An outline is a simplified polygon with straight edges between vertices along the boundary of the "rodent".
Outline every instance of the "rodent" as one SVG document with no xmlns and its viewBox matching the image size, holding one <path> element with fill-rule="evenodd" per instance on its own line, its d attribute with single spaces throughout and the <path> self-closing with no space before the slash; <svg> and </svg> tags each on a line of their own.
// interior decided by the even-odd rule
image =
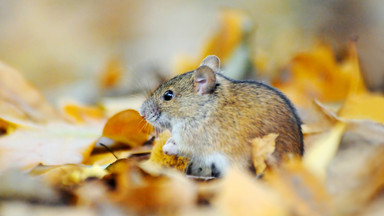
<svg viewBox="0 0 384 216">
<path fill-rule="evenodd" d="M 187 157 L 191 160 L 186 172 L 190 175 L 219 177 L 223 175 L 229 166 L 236 166 L 242 168 L 252 168 L 251 139 L 273 133 L 278 134 L 273 156 L 279 164 L 284 157 L 303 156 L 303 136 L 301 130 L 301 121 L 294 107 L 287 97 L 277 89 L 262 83 L 254 81 L 239 81 L 230 79 L 222 74 L 220 68 L 220 61 L 218 57 L 212 55 L 206 57 L 196 70 L 179 75 L 161 84 L 141 106 L 139 112 L 148 122 L 158 128 L 169 129 L 172 135 L 163 147 L 163 151 L 167 154 Z"/>
</svg>

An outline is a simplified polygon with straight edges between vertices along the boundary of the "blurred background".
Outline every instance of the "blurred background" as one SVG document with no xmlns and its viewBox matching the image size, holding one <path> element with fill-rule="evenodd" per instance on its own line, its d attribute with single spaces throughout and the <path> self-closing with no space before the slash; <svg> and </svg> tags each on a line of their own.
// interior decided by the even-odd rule
<svg viewBox="0 0 384 216">
<path fill-rule="evenodd" d="M 132 94 L 141 90 L 154 88 L 160 81 L 182 72 L 195 68 L 206 54 L 216 54 L 222 58 L 227 75 L 236 78 L 255 78 L 268 82 L 276 76 L 281 76 L 294 55 L 303 52 L 320 43 L 329 44 L 334 51 L 336 59 L 343 58 L 348 40 L 358 37 L 357 47 L 365 80 L 371 90 L 384 91 L 384 1 L 378 0 L 266 0 L 240 1 L 218 0 L 212 1 L 160 0 L 125 1 L 113 0 L 106 1 L 44 0 L 31 1 L 25 0 L 1 0 L 0 5 L 0 60 L 14 67 L 23 73 L 25 77 L 41 90 L 51 102 L 56 103 L 60 98 L 69 97 L 87 103 L 94 103 L 104 96 L 119 96 Z"/>
</svg>

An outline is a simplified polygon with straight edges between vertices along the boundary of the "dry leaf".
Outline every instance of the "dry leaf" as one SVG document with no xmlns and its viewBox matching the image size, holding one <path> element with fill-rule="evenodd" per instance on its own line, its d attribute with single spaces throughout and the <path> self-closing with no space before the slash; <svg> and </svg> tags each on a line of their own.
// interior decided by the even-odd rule
<svg viewBox="0 0 384 216">
<path fill-rule="evenodd" d="M 352 64 L 351 66 L 354 76 L 348 96 L 344 102 L 341 108 L 338 113 L 341 118 L 350 119 L 371 120 L 379 122 L 384 124 L 384 112 L 381 110 L 384 106 L 384 96 L 381 94 L 368 92 L 365 86 L 361 74 L 358 59 L 356 51 L 356 46 L 354 42 L 349 45 L 349 51 L 351 54 L 351 60 Z"/>
<path fill-rule="evenodd" d="M 220 187 L 212 204 L 216 208 L 217 208 L 222 215 L 249 215 L 272 216 L 280 216 L 289 215 L 289 214 L 283 201 L 276 192 L 267 187 L 266 185 L 259 181 L 257 181 L 255 177 L 251 176 L 244 172 L 238 170 L 230 169 L 221 183 Z"/>
<path fill-rule="evenodd" d="M 150 158 L 151 161 L 159 164 L 166 167 L 172 167 L 180 171 L 184 171 L 186 168 L 188 164 L 189 160 L 183 157 L 179 157 L 172 155 L 165 155 L 163 152 L 162 148 L 171 135 L 169 131 L 163 131 L 155 141 L 155 143 L 152 150 Z"/>
<path fill-rule="evenodd" d="M 294 215 L 331 215 L 332 209 L 332 205 L 331 200 L 322 182 L 317 177 L 313 175 L 307 170 L 304 167 L 299 160 L 292 160 L 281 167 L 277 169 L 275 169 L 266 176 L 266 180 L 270 185 L 273 188 L 279 193 L 289 207 L 290 212 Z"/>
<path fill-rule="evenodd" d="M 256 138 L 251 141 L 252 145 L 252 154 L 253 164 L 258 175 L 263 174 L 267 166 L 266 162 L 270 156 L 271 158 L 273 153 L 275 149 L 275 141 L 278 136 L 278 134 L 271 133 L 261 138 Z"/>
<path fill-rule="evenodd" d="M 152 125 L 148 124 L 144 118 L 140 116 L 136 110 L 126 110 L 116 114 L 110 118 L 108 120 L 104 127 L 103 136 L 112 140 L 116 143 L 121 143 L 127 145 L 131 147 L 135 147 L 143 144 L 148 140 L 150 135 L 152 134 L 154 130 Z M 103 143 L 106 144 L 114 144 L 112 143 Z"/>
<path fill-rule="evenodd" d="M 0 200 L 22 200 L 28 202 L 38 202 L 48 204 L 64 204 L 64 200 L 60 191 L 44 182 L 26 174 L 20 171 L 12 170 L 8 170 L 8 171 L 0 173 Z"/>
<path fill-rule="evenodd" d="M 105 120 L 106 116 L 105 118 L 104 112 L 100 109 L 96 107 L 87 106 L 78 104 L 73 102 L 66 102 L 63 106 L 63 111 L 66 116 L 71 120 L 76 123 L 80 124 L 89 123 L 97 123 Z"/>
<path fill-rule="evenodd" d="M 104 167 L 95 165 L 93 166 L 88 166 L 80 164 L 67 164 L 65 165 L 58 165 L 54 166 L 40 165 L 34 168 L 30 172 L 30 174 L 38 176 L 53 185 L 60 185 L 71 186 L 76 185 L 81 183 L 88 178 L 101 178 L 108 173 L 107 172 Z"/>
<path fill-rule="evenodd" d="M 65 216 L 69 215 L 74 216 L 96 216 L 98 215 L 95 209 L 91 208 L 58 206 L 43 206 L 34 204 L 30 204 L 18 202 L 8 202 L 10 203 L 5 203 L 0 206 L 0 215 L 18 215 L 41 216 L 49 216 L 53 215 L 58 216 Z"/>
<path fill-rule="evenodd" d="M 384 123 L 384 114 L 383 110 L 384 104 L 384 96 L 380 94 L 370 93 L 350 95 L 348 97 L 339 111 L 338 114 L 341 118 L 348 119 L 370 120 L 382 123 Z"/>
<path fill-rule="evenodd" d="M 121 63 L 117 58 L 112 58 L 107 64 L 105 68 L 102 72 L 102 74 L 100 80 L 100 86 L 105 89 L 116 87 L 119 83 L 120 80 L 122 79 L 123 71 Z"/>
<path fill-rule="evenodd" d="M 382 167 L 383 167 L 384 125 L 373 122 L 365 121 L 356 121 L 347 123 L 346 131 L 341 141 L 340 147 L 335 157 L 330 164 L 328 169 L 327 186 L 328 190 L 334 198 L 338 214 L 345 214 L 349 215 L 359 213 L 362 209 L 379 200 L 382 192 L 382 186 L 384 181 Z"/>
<path fill-rule="evenodd" d="M 34 129 L 18 129 L 9 135 L 0 137 L 0 170 L 8 169 L 12 167 L 26 169 L 31 168 L 41 163 L 47 165 L 57 165 L 71 163 L 80 163 L 89 157 L 94 145 L 95 140 L 99 134 L 99 130 L 94 128 L 86 127 L 74 126 L 67 124 L 52 123 L 44 126 L 40 126 L 36 125 Z"/>
<path fill-rule="evenodd" d="M 126 163 L 126 165 L 120 169 L 118 173 L 115 173 L 116 190 L 109 193 L 109 198 L 115 203 L 125 206 L 128 210 L 137 214 L 148 214 L 165 215 L 181 213 L 191 208 L 196 198 L 196 189 L 194 185 L 180 173 L 167 171 L 166 175 L 159 175 L 153 176 L 134 164 L 130 163 Z"/>
<path fill-rule="evenodd" d="M 40 92 L 28 82 L 24 78 L 18 71 L 5 64 L 0 61 L 0 118 L 7 118 L 11 117 L 19 119 L 27 119 L 35 121 L 44 122 L 51 120 L 61 120 L 55 109 L 48 103 Z"/>
<path fill-rule="evenodd" d="M 309 170 L 320 178 L 324 180 L 326 176 L 326 170 L 330 162 L 335 155 L 340 143 L 341 138 L 344 132 L 346 125 L 344 122 L 338 122 L 332 127 L 330 131 L 325 133 L 316 141 L 312 145 L 305 153 L 303 158 L 303 162 L 306 167 Z"/>
<path fill-rule="evenodd" d="M 344 99 L 347 95 L 351 87 L 356 81 L 356 76 L 355 69 L 351 65 L 355 64 L 354 59 L 350 58 L 340 63 L 336 61 L 336 59 L 331 48 L 323 45 L 319 45 L 310 52 L 300 54 L 294 57 L 289 67 L 290 77 L 284 80 L 274 80 L 273 85 L 281 90 L 297 105 L 305 107 L 311 106 L 313 98 L 323 102 L 336 102 Z"/>
</svg>

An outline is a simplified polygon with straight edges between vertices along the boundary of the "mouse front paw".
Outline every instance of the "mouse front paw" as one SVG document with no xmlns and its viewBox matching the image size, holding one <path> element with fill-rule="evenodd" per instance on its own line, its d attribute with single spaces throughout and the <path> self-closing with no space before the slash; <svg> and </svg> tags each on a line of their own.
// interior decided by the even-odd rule
<svg viewBox="0 0 384 216">
<path fill-rule="evenodd" d="M 163 153 L 167 155 L 177 155 L 178 153 L 178 148 L 174 139 L 173 138 L 169 138 L 165 144 L 164 143 L 163 149 Z"/>
</svg>

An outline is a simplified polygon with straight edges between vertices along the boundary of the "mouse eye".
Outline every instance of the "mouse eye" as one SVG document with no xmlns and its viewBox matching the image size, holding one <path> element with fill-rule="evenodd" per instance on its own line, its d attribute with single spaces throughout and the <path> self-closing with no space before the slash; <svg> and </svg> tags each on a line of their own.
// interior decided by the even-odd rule
<svg viewBox="0 0 384 216">
<path fill-rule="evenodd" d="M 163 97 L 165 101 L 169 101 L 173 99 L 174 95 L 174 94 L 172 90 L 168 90 L 164 93 Z"/>
</svg>

